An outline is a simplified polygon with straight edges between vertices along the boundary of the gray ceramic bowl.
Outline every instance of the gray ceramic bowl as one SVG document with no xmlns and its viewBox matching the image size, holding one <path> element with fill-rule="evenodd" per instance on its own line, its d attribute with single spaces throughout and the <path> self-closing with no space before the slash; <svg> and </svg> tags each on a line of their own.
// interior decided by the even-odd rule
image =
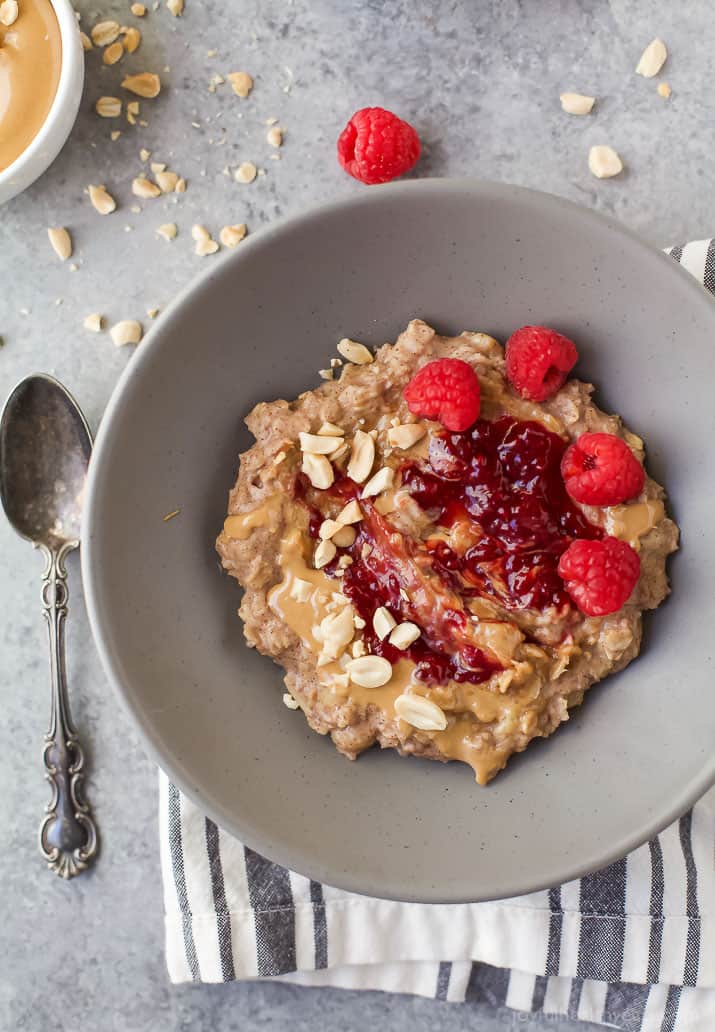
<svg viewBox="0 0 715 1032">
<path fill-rule="evenodd" d="M 605 864 L 642 842 L 685 810 L 715 779 L 712 745 L 715 716 L 712 636 L 715 617 L 713 513 L 715 476 L 715 304 L 687 274 L 618 225 L 549 195 L 472 181 L 424 181 L 374 189 L 264 230 L 209 268 L 167 311 L 128 366 L 99 432 L 87 502 L 82 568 L 93 629 L 110 680 L 130 710 L 152 755 L 182 789 L 221 825 L 258 850 L 300 872 L 355 891 L 417 901 L 467 901 L 512 895 L 568 879 Z M 376 345 L 390 339 L 416 314 L 448 333 L 477 328 L 503 338 L 518 325 L 537 322 L 553 325 L 579 342 L 579 374 L 596 382 L 600 404 L 621 413 L 647 441 L 649 469 L 669 488 L 672 509 L 682 528 L 683 550 L 670 565 L 674 595 L 648 623 L 644 653 L 628 670 L 594 688 L 567 726 L 515 759 L 488 789 L 476 786 L 470 769 L 372 752 L 351 764 L 282 704 L 281 670 L 243 645 L 236 584 L 220 571 L 213 547 L 240 452 L 251 443 L 241 419 L 259 399 L 290 398 L 313 385 L 340 337 L 347 335 Z M 166 524 L 163 514 L 180 507 L 180 515 Z"/>
</svg>

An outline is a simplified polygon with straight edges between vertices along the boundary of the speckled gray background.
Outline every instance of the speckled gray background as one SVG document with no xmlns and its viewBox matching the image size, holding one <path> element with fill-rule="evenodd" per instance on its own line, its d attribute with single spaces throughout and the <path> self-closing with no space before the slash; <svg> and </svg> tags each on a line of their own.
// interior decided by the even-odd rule
<svg viewBox="0 0 715 1032">
<path fill-rule="evenodd" d="M 32 189 L 0 210 L 0 336 L 0 396 L 36 368 L 54 372 L 77 394 L 94 427 L 130 352 L 82 329 L 83 316 L 99 310 L 112 319 L 145 317 L 146 308 L 163 306 L 209 259 L 194 256 L 189 229 L 201 221 L 217 234 L 222 224 L 245 221 L 252 232 L 277 217 L 364 188 L 344 176 L 334 157 L 334 138 L 353 109 L 382 103 L 414 122 L 426 146 L 416 175 L 477 175 L 546 189 L 615 215 L 658 245 L 712 235 L 715 223 L 710 165 L 715 137 L 712 91 L 715 51 L 711 45 L 715 15 L 706 0 L 675 4 L 659 0 L 477 0 L 450 2 L 355 0 L 187 2 L 184 18 L 175 20 L 164 7 L 139 21 L 129 16 L 129 1 L 79 4 L 85 30 L 104 16 L 141 26 L 142 48 L 114 68 L 102 67 L 98 53 L 88 55 L 85 97 L 74 134 L 53 167 Z M 46 872 L 36 851 L 35 833 L 48 794 L 42 779 L 40 748 L 48 714 L 47 655 L 39 604 L 40 559 L 0 521 L 0 784 L 2 907 L 0 911 L 0 1029 L 97 1029 L 107 1032 L 166 1032 L 182 1029 L 338 1029 L 453 1030 L 545 1027 L 507 1013 L 388 995 L 300 989 L 273 984 L 170 988 L 164 971 L 154 772 L 104 680 L 89 636 L 75 559 L 71 563 L 71 611 L 68 640 L 73 709 L 91 756 L 90 793 L 101 829 L 103 852 L 93 874 L 66 885 Z M 117 122 L 119 141 L 108 139 L 115 123 L 99 119 L 91 110 L 98 95 L 114 93 L 125 69 L 160 71 L 165 85 L 159 99 L 140 104 L 147 128 Z M 139 171 L 142 146 L 188 179 L 186 194 L 142 203 L 142 214 L 132 214 L 131 178 Z M 632 71 L 643 46 L 658 33 L 672 52 L 663 75 L 674 89 L 668 102 Z M 619 149 L 628 171 L 616 180 L 597 182 L 586 169 L 587 148 L 604 141 Z M 67 225 L 75 238 L 77 272 L 56 260 L 44 232 L 49 225 Z M 208 93 L 211 74 L 249 70 L 257 80 L 251 99 L 241 102 L 225 86 Z M 557 98 L 564 89 L 598 95 L 596 115 L 584 120 L 563 115 Z M 82 192 L 91 183 L 105 183 L 120 203 L 116 213 L 101 219 Z M 240 186 L 222 172 L 248 159 L 266 170 L 251 186 Z M 264 121 L 275 116 L 287 130 L 279 161 L 271 160 Z M 180 236 L 169 245 L 153 232 L 166 221 L 177 221 Z M 547 1024 L 568 1031 L 570 1020 Z"/>
</svg>

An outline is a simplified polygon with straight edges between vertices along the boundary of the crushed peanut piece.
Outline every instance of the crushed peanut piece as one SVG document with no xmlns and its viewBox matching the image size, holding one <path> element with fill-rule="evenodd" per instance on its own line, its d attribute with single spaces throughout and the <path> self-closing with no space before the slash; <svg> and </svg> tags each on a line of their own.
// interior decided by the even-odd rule
<svg viewBox="0 0 715 1032">
<path fill-rule="evenodd" d="M 245 184 L 249 184 L 255 180 L 257 173 L 256 166 L 251 162 L 244 162 L 235 170 L 234 177 L 237 182 Z"/>
<path fill-rule="evenodd" d="M 161 191 L 159 187 L 145 176 L 138 176 L 132 182 L 132 193 L 136 196 L 145 199 L 155 198 L 161 195 Z"/>
<path fill-rule="evenodd" d="M 95 111 L 100 117 L 107 118 L 119 117 L 121 113 L 122 101 L 118 98 L 111 96 L 102 96 L 95 102 Z"/>
<path fill-rule="evenodd" d="M 247 229 L 245 224 L 238 224 L 236 225 L 224 226 L 220 231 L 219 237 L 221 244 L 227 247 L 232 248 L 236 246 L 246 235 Z"/>
<path fill-rule="evenodd" d="M 113 343 L 117 346 L 122 346 L 128 344 L 137 344 L 141 341 L 143 333 L 141 325 L 137 320 L 122 320 L 111 327 L 110 333 Z"/>
<path fill-rule="evenodd" d="M 117 206 L 114 198 L 109 193 L 104 185 L 89 185 L 88 190 L 91 203 L 97 212 L 102 215 L 107 215 L 115 211 Z"/>
<path fill-rule="evenodd" d="M 332 369 L 321 369 L 317 371 L 322 380 L 334 380 L 334 373 Z"/>
<path fill-rule="evenodd" d="M 340 525 L 350 525 L 363 520 L 363 514 L 361 509 L 357 500 L 353 499 L 345 505 L 341 512 L 337 515 L 336 520 Z"/>
<path fill-rule="evenodd" d="M 211 239 L 209 240 L 197 242 L 194 250 L 197 255 L 202 256 L 208 256 L 215 253 L 219 250 L 219 244 L 215 240 Z"/>
<path fill-rule="evenodd" d="M 373 355 L 364 344 L 351 340 L 348 338 L 344 338 L 339 341 L 337 348 L 338 352 L 347 360 L 352 363 L 362 365 L 371 363 L 375 360 Z"/>
<path fill-rule="evenodd" d="M 308 477 L 313 487 L 319 490 L 325 490 L 333 484 L 334 480 L 334 470 L 329 461 L 324 455 L 320 455 L 309 453 L 304 453 L 302 457 L 302 472 Z"/>
<path fill-rule="evenodd" d="M 136 116 L 139 112 L 139 103 L 135 101 L 127 102 L 127 120 L 130 124 L 134 125 L 136 122 Z"/>
<path fill-rule="evenodd" d="M 337 549 L 331 540 L 323 540 L 318 545 L 314 554 L 314 565 L 316 569 L 320 569 L 325 566 L 334 559 L 337 553 Z"/>
<path fill-rule="evenodd" d="M 142 39 L 140 31 L 135 27 L 129 27 L 123 26 L 122 28 L 124 49 L 129 53 L 134 53 L 138 48 Z"/>
<path fill-rule="evenodd" d="M 380 606 L 375 610 L 372 621 L 374 632 L 381 641 L 385 640 L 397 625 L 397 623 L 395 619 L 386 607 Z"/>
<path fill-rule="evenodd" d="M 134 75 L 127 76 L 121 81 L 121 86 L 136 95 L 146 98 L 154 98 L 159 94 L 161 87 L 160 77 L 153 73 L 144 72 Z"/>
<path fill-rule="evenodd" d="M 361 496 L 364 498 L 375 497 L 393 486 L 394 480 L 394 470 L 390 467 L 384 466 L 373 475 L 364 486 Z"/>
<path fill-rule="evenodd" d="M 167 0 L 166 5 L 169 10 L 174 17 L 178 17 L 182 15 L 184 8 L 184 0 Z"/>
<path fill-rule="evenodd" d="M 417 625 L 410 621 L 406 621 L 396 626 L 391 632 L 389 636 L 389 643 L 395 647 L 403 651 L 416 641 L 421 635 L 421 630 Z"/>
<path fill-rule="evenodd" d="M 357 430 L 353 438 L 351 456 L 347 469 L 347 476 L 356 483 L 362 483 L 368 478 L 375 460 L 375 444 L 373 438 L 362 430 Z"/>
<path fill-rule="evenodd" d="M 393 447 L 406 450 L 412 447 L 420 440 L 424 437 L 427 432 L 427 427 L 422 423 L 396 425 L 387 431 L 388 443 Z"/>
<path fill-rule="evenodd" d="M 93 45 L 89 37 L 82 31 L 80 31 L 80 38 L 83 49 L 85 52 L 93 49 Z"/>
<path fill-rule="evenodd" d="M 179 178 L 177 174 L 171 171 L 161 171 L 156 174 L 156 181 L 162 193 L 167 193 L 174 192 L 176 186 Z"/>
<path fill-rule="evenodd" d="M 90 33 L 92 42 L 97 46 L 103 47 L 112 44 L 119 37 L 120 28 L 119 24 L 113 20 L 107 20 L 97 24 L 92 28 Z"/>
<path fill-rule="evenodd" d="M 283 704 L 291 710 L 296 710 L 299 708 L 299 704 L 297 700 L 289 693 L 285 692 L 282 697 Z"/>
<path fill-rule="evenodd" d="M 595 102 L 595 98 L 590 96 L 573 93 L 562 93 L 560 98 L 562 109 L 567 113 L 580 116 L 589 114 L 591 111 Z"/>
<path fill-rule="evenodd" d="M 660 96 L 666 99 L 670 97 L 672 92 L 671 88 L 667 82 L 662 82 L 657 86 L 657 91 Z"/>
<path fill-rule="evenodd" d="M 300 448 L 302 452 L 323 455 L 329 455 L 338 447 L 343 443 L 341 438 L 337 436 L 327 435 L 313 434 L 301 431 L 299 435 Z"/>
<path fill-rule="evenodd" d="M 356 530 L 351 526 L 342 526 L 337 532 L 333 534 L 332 539 L 337 546 L 341 548 L 349 548 L 354 544 L 356 537 Z"/>
<path fill-rule="evenodd" d="M 0 5 L 0 21 L 4 26 L 8 27 L 14 24 L 18 17 L 19 11 L 17 0 L 4 0 Z"/>
<path fill-rule="evenodd" d="M 175 193 L 182 193 L 186 192 L 186 181 L 182 176 L 177 181 L 175 188 Z"/>
<path fill-rule="evenodd" d="M 122 58 L 124 51 L 124 47 L 122 42 L 118 40 L 106 47 L 103 53 L 102 59 L 104 64 L 109 65 L 114 65 Z"/>
<path fill-rule="evenodd" d="M 266 139 L 269 144 L 274 147 L 277 148 L 281 147 L 283 142 L 283 136 L 284 130 L 277 126 L 273 126 L 268 131 L 266 135 Z"/>
<path fill-rule="evenodd" d="M 227 77 L 231 84 L 234 93 L 238 96 L 245 99 L 252 90 L 254 83 L 253 78 L 245 71 L 234 72 L 229 73 Z"/>
<path fill-rule="evenodd" d="M 149 318 L 154 319 L 158 316 L 160 310 L 157 308 L 151 308 L 147 310 L 147 314 Z"/>
<path fill-rule="evenodd" d="M 84 328 L 93 332 L 101 332 L 103 328 L 103 316 L 98 313 L 93 313 L 85 317 L 83 324 Z"/>
<path fill-rule="evenodd" d="M 394 700 L 394 708 L 398 717 L 406 723 L 420 730 L 431 731 L 441 731 L 447 727 L 447 718 L 443 710 L 432 701 L 422 696 L 403 692 Z"/>
<path fill-rule="evenodd" d="M 154 162 L 151 165 L 151 170 L 154 174 L 165 171 L 166 167 L 166 163 Z"/>
<path fill-rule="evenodd" d="M 331 539 L 335 533 L 336 533 L 341 529 L 341 525 L 337 521 L 330 519 L 324 520 L 319 529 L 319 536 L 320 540 L 324 540 Z"/>
<path fill-rule="evenodd" d="M 219 250 L 219 245 L 216 241 L 212 239 L 210 234 L 206 228 L 199 224 L 192 226 L 191 235 L 195 242 L 195 253 L 200 256 L 207 256 L 215 253 Z"/>
<path fill-rule="evenodd" d="M 318 436 L 336 436 L 340 437 L 344 436 L 344 429 L 341 427 L 331 422 L 326 421 L 321 424 L 321 426 L 317 432 Z"/>
<path fill-rule="evenodd" d="M 642 54 L 636 68 L 636 73 L 647 78 L 651 78 L 658 74 L 663 66 L 668 56 L 666 47 L 662 40 L 656 37 L 645 49 Z"/>
<path fill-rule="evenodd" d="M 614 149 L 606 145 L 592 146 L 589 152 L 588 161 L 589 168 L 593 175 L 599 178 L 609 178 L 618 175 L 623 169 L 623 165 L 619 155 Z"/>
<path fill-rule="evenodd" d="M 139 153 L 140 153 L 140 158 L 142 162 L 147 162 L 151 155 L 151 152 L 145 148 L 142 148 Z M 154 170 L 153 165 L 151 170 Z"/>
<path fill-rule="evenodd" d="M 380 688 L 392 678 L 392 667 L 389 661 L 382 657 L 376 656 L 366 656 L 353 659 L 346 665 L 346 670 L 352 682 L 362 687 L 369 688 Z"/>
<path fill-rule="evenodd" d="M 47 228 L 48 237 L 51 245 L 59 259 L 65 262 L 72 254 L 72 241 L 69 233 L 67 229 L 63 227 Z"/>
<path fill-rule="evenodd" d="M 146 9 L 145 4 L 136 2 L 131 4 L 130 10 L 133 15 L 137 17 L 144 17 L 146 13 Z"/>
<path fill-rule="evenodd" d="M 162 236 L 166 241 L 170 241 L 176 238 L 178 230 L 175 223 L 161 224 L 157 230 L 158 235 Z"/>
</svg>

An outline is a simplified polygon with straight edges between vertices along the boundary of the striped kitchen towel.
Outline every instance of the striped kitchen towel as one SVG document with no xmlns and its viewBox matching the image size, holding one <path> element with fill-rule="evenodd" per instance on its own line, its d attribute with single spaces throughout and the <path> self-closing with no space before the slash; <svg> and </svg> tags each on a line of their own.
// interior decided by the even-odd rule
<svg viewBox="0 0 715 1032">
<path fill-rule="evenodd" d="M 411 993 L 449 1001 L 482 1000 L 494 1006 L 602 1023 L 629 1032 L 708 1032 L 715 1029 L 715 788 L 655 839 L 603 870 L 555 888 L 497 902 L 453 905 L 407 904 L 356 895 L 315 882 L 269 861 L 221 830 L 160 774 L 160 838 L 164 889 L 167 964 L 172 982 L 222 982 L 265 977 L 302 984 Z M 670 252 L 715 293 L 715 241 L 698 241 Z"/>
</svg>

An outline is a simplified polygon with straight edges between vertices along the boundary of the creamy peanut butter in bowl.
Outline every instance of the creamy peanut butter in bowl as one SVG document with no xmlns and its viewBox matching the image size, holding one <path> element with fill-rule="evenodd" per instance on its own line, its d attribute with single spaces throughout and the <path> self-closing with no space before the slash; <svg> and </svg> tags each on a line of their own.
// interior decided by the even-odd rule
<svg viewBox="0 0 715 1032">
<path fill-rule="evenodd" d="M 74 123 L 80 101 L 84 76 L 84 61 L 76 16 L 68 0 L 0 0 L 0 203 L 7 201 L 35 181 L 50 165 L 65 142 Z"/>
</svg>

